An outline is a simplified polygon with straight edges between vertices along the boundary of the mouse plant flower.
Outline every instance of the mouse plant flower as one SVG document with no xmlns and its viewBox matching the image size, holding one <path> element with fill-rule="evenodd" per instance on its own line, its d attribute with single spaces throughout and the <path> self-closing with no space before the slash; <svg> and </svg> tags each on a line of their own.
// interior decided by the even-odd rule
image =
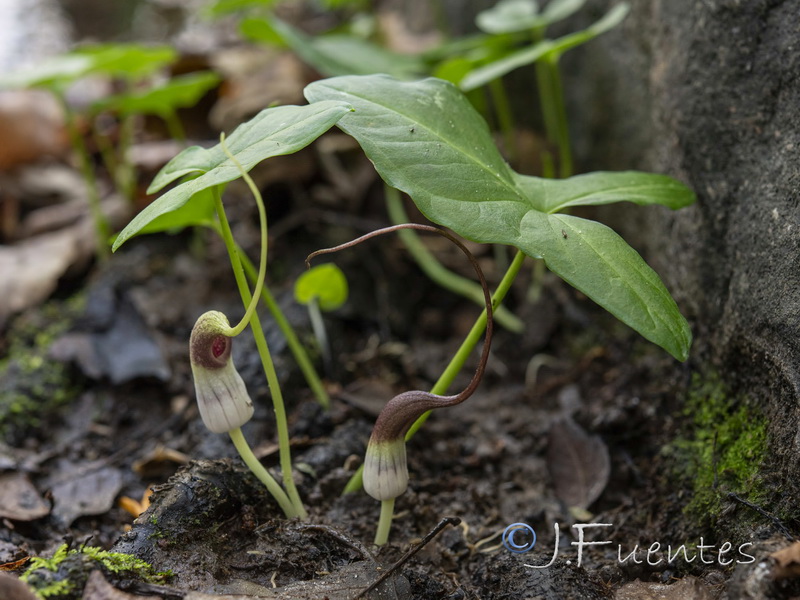
<svg viewBox="0 0 800 600">
<path fill-rule="evenodd" d="M 375 539 L 376 546 L 387 542 L 396 498 L 406 491 L 408 483 L 408 473 L 405 442 L 407 433 L 417 420 L 431 410 L 460 404 L 473 394 L 482 378 L 489 355 L 493 330 L 493 304 L 486 280 L 475 258 L 462 242 L 448 232 L 437 227 L 412 223 L 406 223 L 377 230 L 344 244 L 312 253 L 306 260 L 308 266 L 313 257 L 351 247 L 376 236 L 394 231 L 412 229 L 433 232 L 445 237 L 458 246 L 470 261 L 478 277 L 484 294 L 486 317 L 486 333 L 482 352 L 476 372 L 467 387 L 459 394 L 446 396 L 420 390 L 403 392 L 390 400 L 379 415 L 367 446 L 363 474 L 364 489 L 371 496 L 381 502 L 381 512 Z"/>
<path fill-rule="evenodd" d="M 251 294 L 244 281 L 240 263 L 234 259 L 238 254 L 222 205 L 219 189 L 215 189 L 214 199 L 220 224 L 246 308 L 245 314 L 235 327 L 231 327 L 226 316 L 218 311 L 205 312 L 197 321 L 190 336 L 190 358 L 199 410 L 204 424 L 214 433 L 228 433 L 243 461 L 280 505 L 287 517 L 306 517 L 305 511 L 291 476 L 291 463 L 288 454 L 288 436 L 281 440 L 282 467 L 288 467 L 288 472 L 284 472 L 285 491 L 255 457 L 240 428 L 253 417 L 254 407 L 243 380 L 234 366 L 231 355 L 233 339 L 251 323 L 258 346 L 260 329 L 255 311 L 265 280 L 267 249 L 267 227 L 265 206 L 259 191 L 246 171 L 226 146 L 224 134 L 220 138 L 221 149 L 231 163 L 237 168 L 253 194 L 258 208 L 261 233 L 260 265 L 254 290 Z M 268 365 L 272 366 L 267 347 L 259 348 L 259 352 Z M 276 385 L 272 388 L 277 415 L 278 409 L 276 397 L 280 393 Z"/>
<path fill-rule="evenodd" d="M 231 328 L 225 315 L 217 311 L 205 312 L 197 321 L 190 336 L 190 358 L 198 404 L 202 420 L 207 428 L 216 433 L 224 433 L 240 427 L 250 420 L 254 412 L 253 404 L 243 380 L 234 366 L 231 356 L 232 345 Z"/>
<path fill-rule="evenodd" d="M 242 378 L 236 369 L 231 356 L 233 339 L 236 333 L 223 313 L 216 311 L 209 311 L 200 316 L 193 329 L 190 338 L 190 359 L 199 411 L 206 428 L 215 433 L 228 433 L 244 462 L 253 473 L 260 480 L 282 508 L 287 517 L 300 516 L 300 512 L 283 489 L 258 460 L 243 435 L 240 428 L 251 419 L 254 413 L 253 403 Z"/>
</svg>

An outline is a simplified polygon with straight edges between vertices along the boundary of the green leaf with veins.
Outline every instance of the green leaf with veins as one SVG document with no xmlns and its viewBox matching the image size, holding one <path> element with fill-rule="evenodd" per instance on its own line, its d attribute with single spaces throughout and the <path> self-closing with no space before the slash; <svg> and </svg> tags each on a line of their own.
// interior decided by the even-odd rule
<svg viewBox="0 0 800 600">
<path fill-rule="evenodd" d="M 0 78 L 0 88 L 16 88 L 35 87 L 53 89 L 62 88 L 84 77 L 95 75 L 111 76 L 135 81 L 152 74 L 177 59 L 175 50 L 166 46 L 151 47 L 132 44 L 87 45 L 69 53 L 54 57 L 32 68 Z"/>
<path fill-rule="evenodd" d="M 308 36 L 276 17 L 265 19 L 250 18 L 242 22 L 242 33 L 256 40 L 271 43 L 276 35 L 304 61 L 325 76 L 384 73 L 403 79 L 414 78 L 425 71 L 422 61 L 415 56 L 396 53 L 352 35 L 338 34 L 330 34 L 313 37 Z"/>
<path fill-rule="evenodd" d="M 349 104 L 338 101 L 330 101 L 303 106 L 283 106 L 265 109 L 254 118 L 238 127 L 226 140 L 226 146 L 246 171 L 250 171 L 256 164 L 270 157 L 294 153 L 308 145 L 337 122 L 343 115 L 353 109 Z M 224 153 L 218 144 L 208 149 L 196 146 L 187 148 L 170 161 L 156 176 L 147 193 L 156 193 L 172 182 L 188 175 L 196 176 L 178 185 L 158 198 L 134 218 L 122 231 L 111 248 L 115 250 L 157 218 L 181 208 L 199 192 L 233 181 L 241 176 L 240 170 Z"/>
<path fill-rule="evenodd" d="M 511 33 L 545 27 L 560 20 L 564 19 L 578 11 L 585 4 L 587 0 L 553 0 L 549 1 L 543 11 L 539 12 L 536 0 L 502 0 L 493 7 L 478 14 L 476 18 L 476 25 L 482 30 L 491 34 L 500 34 Z"/>
<path fill-rule="evenodd" d="M 409 194 L 423 213 L 431 220 L 477 242 L 511 244 L 530 256 L 542 258 L 550 269 L 648 339 L 685 361 L 691 341 L 689 326 L 661 281 L 635 250 L 608 227 L 586 219 L 553 213 L 568 206 L 605 204 L 625 200 L 643 204 L 661 204 L 674 209 L 693 203 L 695 195 L 679 182 L 662 175 L 633 172 L 589 174 L 562 180 L 546 180 L 520 175 L 513 171 L 499 154 L 486 123 L 457 88 L 448 82 L 431 78 L 416 82 L 401 82 L 386 76 L 349 76 L 314 82 L 305 89 L 310 102 L 338 100 L 352 104 L 356 111 L 344 116 L 337 125 L 357 140 L 386 183 Z"/>
<path fill-rule="evenodd" d="M 97 103 L 93 107 L 94 111 L 110 110 L 119 112 L 124 115 L 137 114 L 152 114 L 162 116 L 180 108 L 185 108 L 193 106 L 201 99 L 203 95 L 219 83 L 220 77 L 215 73 L 206 71 L 177 76 L 157 87 L 147 90 L 112 96 Z"/>
<path fill-rule="evenodd" d="M 215 221 L 216 209 L 212 189 L 204 189 L 194 195 L 191 200 L 176 210 L 162 214 L 150 222 L 139 231 L 137 235 L 165 232 L 176 232 L 188 227 L 199 226 L 212 226 Z"/>
<path fill-rule="evenodd" d="M 491 8 L 478 13 L 475 22 L 479 29 L 490 34 L 500 34 L 521 31 L 534 28 L 541 25 L 541 18 L 536 0 L 502 0 Z"/>
<path fill-rule="evenodd" d="M 518 68 L 531 64 L 545 57 L 556 60 L 566 51 L 583 44 L 608 31 L 617 25 L 625 18 L 630 8 L 628 4 L 623 3 L 613 7 L 606 15 L 585 30 L 564 36 L 555 40 L 545 40 L 512 53 L 475 69 L 461 80 L 460 85 L 462 90 L 469 91 L 482 86 Z"/>
</svg>

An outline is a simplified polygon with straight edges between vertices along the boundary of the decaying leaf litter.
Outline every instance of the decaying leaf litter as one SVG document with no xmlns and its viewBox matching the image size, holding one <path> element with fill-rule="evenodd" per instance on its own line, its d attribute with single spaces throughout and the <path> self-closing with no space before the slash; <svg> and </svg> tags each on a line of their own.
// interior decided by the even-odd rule
<svg viewBox="0 0 800 600">
<path fill-rule="evenodd" d="M 67 534 L 71 548 L 96 545 L 135 554 L 173 575 L 163 583 L 149 583 L 105 573 L 121 599 L 132 593 L 202 598 L 204 593 L 268 597 L 351 597 L 376 575 L 375 564 L 388 566 L 446 515 L 458 515 L 463 524 L 445 531 L 394 576 L 380 597 L 612 597 L 614 588 L 635 578 L 665 580 L 685 572 L 624 565 L 598 553 L 578 569 L 562 564 L 534 573 L 499 546 L 498 532 L 515 520 L 536 523 L 542 549 L 531 556 L 544 563 L 553 544 L 552 523 L 614 520 L 613 539 L 631 547 L 640 540 L 662 539 L 670 482 L 653 459 L 680 423 L 662 422 L 680 400 L 675 390 L 685 389 L 685 372 L 620 328 L 578 294 L 547 278 L 539 303 L 525 304 L 526 281 L 519 281 L 509 301 L 528 327 L 525 336 L 499 335 L 487 378 L 477 396 L 445 418 L 435 419 L 410 447 L 412 489 L 399 503 L 393 544 L 375 557 L 367 544 L 376 507 L 362 495 L 338 496 L 362 456 L 375 411 L 368 410 L 402 389 L 427 387 L 453 352 L 453 339 L 472 322 L 474 308 L 437 289 L 421 276 L 397 243 L 387 242 L 373 252 L 340 260 L 353 287 L 350 303 L 326 319 L 337 359 L 326 381 L 337 401 L 329 414 L 317 408 L 289 361 L 281 335 L 267 324 L 267 331 L 292 408 L 292 438 L 297 458 L 298 482 L 312 516 L 308 525 L 280 522 L 276 506 L 238 463 L 227 444 L 198 425 L 185 346 L 195 316 L 213 306 L 235 316 L 239 310 L 220 244 L 200 233 L 142 240 L 104 266 L 50 269 L 41 286 L 57 289 L 42 311 L 41 295 L 31 295 L 30 308 L 8 322 L 5 346 L 37 348 L 30 357 L 9 353 L 9 370 L 2 375 L 11 394 L 21 380 L 32 388 L 55 375 L 40 368 L 44 364 L 59 365 L 58 384 L 70 389 L 56 404 L 13 424 L 2 455 L 5 478 L 19 492 L 3 503 L 3 562 L 12 563 L 30 555 L 51 555 Z M 290 319 L 310 336 L 305 310 L 292 304 L 291 285 L 307 253 L 386 222 L 374 184 L 346 197 L 324 149 L 306 151 L 297 159 L 314 168 L 275 174 L 266 164 L 261 177 L 278 235 L 272 234 L 270 253 L 280 258 L 270 272 Z M 256 402 L 256 418 L 246 431 L 267 466 L 276 465 L 272 416 L 251 340 L 242 340 L 234 358 Z M 241 190 L 229 193 L 237 236 L 255 256 L 254 216 Z M 151 484 L 156 487 L 151 507 L 123 534 L 133 517 L 120 508 L 123 497 L 140 499 Z M 685 583 L 701 598 L 716 591 L 715 571 L 695 570 L 700 579 Z M 82 593 L 87 599 L 112 594 L 94 573 Z M 484 249 L 483 266 L 495 282 L 500 275 Z M 365 161 L 351 152 L 331 153 L 338 162 Z M 329 145 L 353 149 L 341 134 L 330 134 Z M 628 597 L 647 597 L 643 588 L 627 587 Z M 386 398 L 369 391 L 374 381 L 386 390 Z M 460 269 L 458 260 L 443 252 L 442 260 Z M 36 336 L 53 330 L 52 340 Z M 597 462 L 585 469 L 589 455 Z M 577 482 L 562 483 L 573 473 Z"/>
</svg>

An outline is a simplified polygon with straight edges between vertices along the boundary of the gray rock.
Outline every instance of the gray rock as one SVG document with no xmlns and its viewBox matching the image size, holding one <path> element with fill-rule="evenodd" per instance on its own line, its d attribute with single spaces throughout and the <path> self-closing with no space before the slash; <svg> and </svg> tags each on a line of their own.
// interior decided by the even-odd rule
<svg viewBox="0 0 800 600">
<path fill-rule="evenodd" d="M 800 437 L 798 433 L 800 385 L 800 202 L 797 150 L 800 145 L 800 54 L 797 43 L 798 1 L 678 0 L 642 0 L 632 3 L 632 12 L 620 28 L 591 42 L 591 51 L 577 51 L 564 57 L 565 87 L 573 93 L 569 113 L 579 161 L 584 168 L 613 170 L 634 168 L 670 174 L 690 185 L 698 193 L 698 205 L 679 211 L 608 209 L 600 215 L 642 251 L 676 297 L 696 336 L 691 360 L 698 366 L 715 365 L 724 380 L 759 402 L 771 423 L 769 473 L 783 492 L 772 510 L 793 514 L 792 499 L 800 494 Z M 588 23 L 606 10 L 612 2 L 597 0 L 579 17 Z"/>
</svg>

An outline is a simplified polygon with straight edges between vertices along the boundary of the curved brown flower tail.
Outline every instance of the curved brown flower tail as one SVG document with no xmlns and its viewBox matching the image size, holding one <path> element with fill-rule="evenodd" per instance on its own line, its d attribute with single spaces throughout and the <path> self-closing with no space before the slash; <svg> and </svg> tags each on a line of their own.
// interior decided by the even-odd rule
<svg viewBox="0 0 800 600">
<path fill-rule="evenodd" d="M 200 316 L 192 331 L 190 339 L 190 358 L 198 405 L 203 422 L 210 431 L 217 433 L 224 433 L 239 428 L 253 417 L 254 408 L 244 383 L 235 367 L 231 358 L 232 339 L 229 334 L 231 327 L 225 315 L 217 311 L 209 311 Z"/>
<path fill-rule="evenodd" d="M 381 412 L 373 429 L 366 452 L 363 479 L 365 491 L 374 498 L 381 501 L 392 499 L 402 494 L 407 489 L 408 475 L 404 437 L 411 426 L 421 415 L 430 410 L 459 404 L 471 396 L 479 384 L 486 367 L 493 333 L 492 300 L 484 275 L 476 259 L 463 243 L 448 232 L 440 228 L 421 224 L 407 223 L 377 230 L 344 244 L 331 248 L 319 250 L 309 255 L 305 264 L 310 265 L 310 260 L 321 254 L 331 253 L 354 246 L 373 237 L 403 229 L 414 229 L 433 232 L 446 237 L 460 248 L 470 261 L 478 277 L 484 293 L 487 317 L 486 333 L 482 352 L 476 372 L 467 387 L 459 395 L 443 396 L 423 391 L 410 391 L 399 394 L 390 400 Z"/>
</svg>

